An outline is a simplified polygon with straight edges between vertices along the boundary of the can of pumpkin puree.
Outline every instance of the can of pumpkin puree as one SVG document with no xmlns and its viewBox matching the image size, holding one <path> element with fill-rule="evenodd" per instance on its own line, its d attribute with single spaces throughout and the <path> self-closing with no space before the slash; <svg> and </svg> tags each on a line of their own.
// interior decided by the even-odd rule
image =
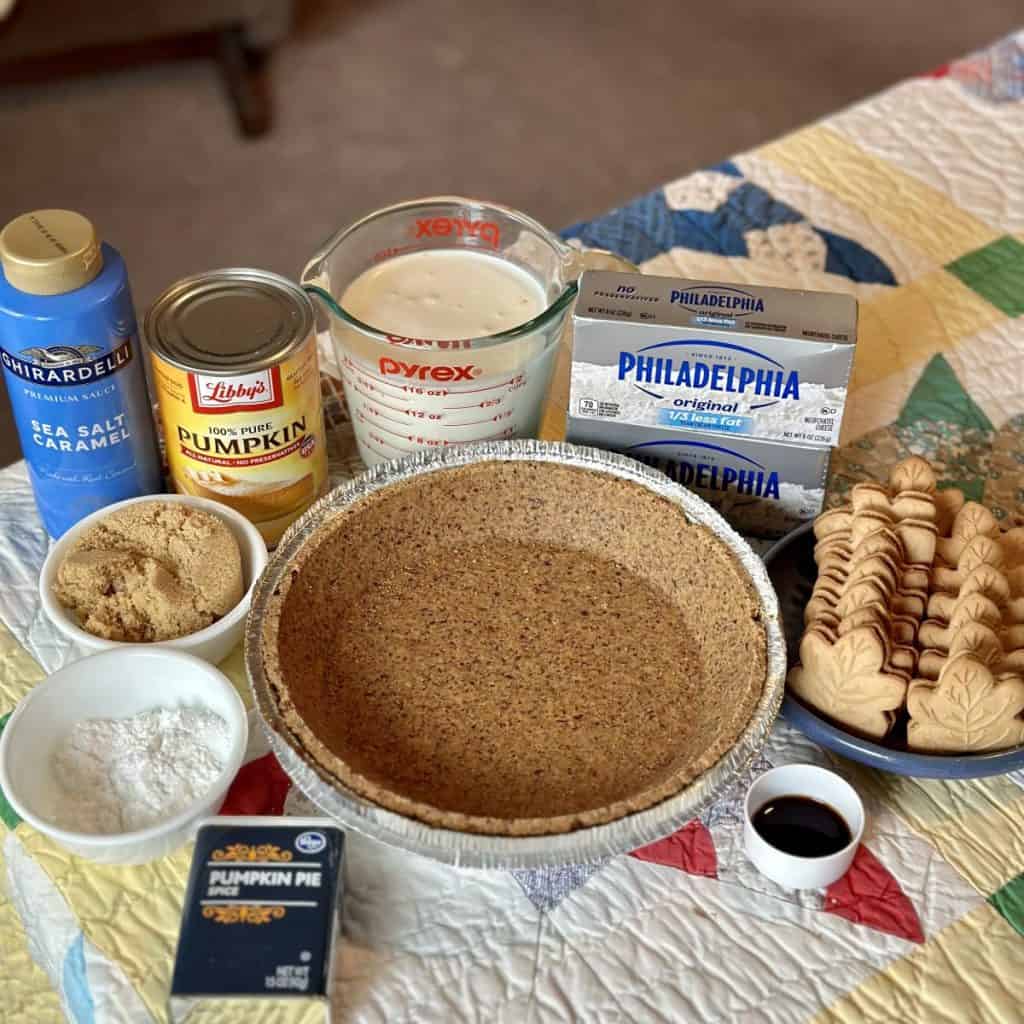
<svg viewBox="0 0 1024 1024">
<path fill-rule="evenodd" d="M 224 269 L 184 278 L 162 294 L 147 314 L 145 326 L 171 481 L 178 492 L 209 498 L 234 508 L 254 523 L 272 547 L 287 527 L 321 495 L 327 482 L 327 462 L 313 309 L 310 299 L 298 286 L 275 274 L 255 269 Z"/>
</svg>

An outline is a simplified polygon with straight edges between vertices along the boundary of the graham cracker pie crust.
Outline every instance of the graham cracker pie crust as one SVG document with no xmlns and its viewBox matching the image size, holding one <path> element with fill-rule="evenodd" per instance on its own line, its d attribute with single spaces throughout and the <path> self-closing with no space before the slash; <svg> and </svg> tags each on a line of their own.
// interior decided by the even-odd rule
<svg viewBox="0 0 1024 1024">
<path fill-rule="evenodd" d="M 324 774 L 380 806 L 432 825 L 468 832 L 511 836 L 555 834 L 616 820 L 674 795 L 731 749 L 751 718 L 766 681 L 766 639 L 755 589 L 736 557 L 709 529 L 689 522 L 679 507 L 631 481 L 545 461 L 490 461 L 426 473 L 378 491 L 344 508 L 309 539 L 269 601 L 260 632 L 267 678 L 285 725 Z"/>
</svg>

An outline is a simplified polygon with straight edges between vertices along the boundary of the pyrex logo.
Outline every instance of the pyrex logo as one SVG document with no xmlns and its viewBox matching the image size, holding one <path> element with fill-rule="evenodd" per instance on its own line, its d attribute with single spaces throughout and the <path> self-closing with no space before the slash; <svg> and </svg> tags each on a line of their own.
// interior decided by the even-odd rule
<svg viewBox="0 0 1024 1024">
<path fill-rule="evenodd" d="M 387 334 L 387 339 L 391 344 L 443 349 L 467 349 L 472 347 L 472 339 L 442 340 L 418 338 L 391 334 Z"/>
<path fill-rule="evenodd" d="M 410 380 L 442 382 L 472 381 L 481 374 L 480 368 L 470 364 L 458 366 L 434 366 L 409 363 L 387 357 L 381 357 L 378 364 L 382 376 L 396 376 Z"/>
<path fill-rule="evenodd" d="M 473 220 L 466 218 L 435 217 L 431 218 L 415 219 L 415 238 L 440 237 L 454 235 L 458 237 L 476 237 L 492 248 L 497 248 L 500 240 L 500 229 L 497 223 L 492 221 Z"/>
<path fill-rule="evenodd" d="M 764 312 L 765 306 L 762 299 L 742 290 L 722 285 L 699 285 L 686 289 L 673 289 L 670 294 L 670 303 L 679 304 L 696 313 L 706 312 L 710 309 L 727 312 L 733 315 L 742 316 L 752 312 Z"/>
<path fill-rule="evenodd" d="M 193 411 L 216 414 L 236 412 L 242 410 L 262 410 L 276 407 L 282 404 L 280 373 L 276 366 L 262 371 L 229 377 L 189 374 L 189 385 Z"/>
</svg>

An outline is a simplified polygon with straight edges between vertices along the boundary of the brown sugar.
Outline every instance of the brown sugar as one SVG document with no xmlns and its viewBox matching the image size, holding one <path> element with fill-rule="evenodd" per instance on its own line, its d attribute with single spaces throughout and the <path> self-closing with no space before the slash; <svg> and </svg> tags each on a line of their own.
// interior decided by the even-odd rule
<svg viewBox="0 0 1024 1024">
<path fill-rule="evenodd" d="M 716 761 L 738 739 L 762 692 L 766 671 L 765 634 L 754 589 L 731 551 L 708 529 L 689 523 L 677 506 L 628 481 L 547 462 L 491 462 L 426 474 L 374 494 L 344 510 L 311 540 L 269 609 L 263 632 L 267 669 L 285 721 L 323 770 L 371 801 L 430 823 L 468 831 L 540 835 L 608 821 L 668 798 Z"/>
<path fill-rule="evenodd" d="M 243 586 L 240 549 L 229 527 L 217 516 L 180 502 L 154 502 L 135 503 L 102 519 L 76 540 L 58 571 L 54 592 L 63 606 L 76 613 L 84 630 L 106 639 L 133 642 L 159 642 L 190 634 L 211 625 L 234 607 L 242 598 Z"/>
</svg>

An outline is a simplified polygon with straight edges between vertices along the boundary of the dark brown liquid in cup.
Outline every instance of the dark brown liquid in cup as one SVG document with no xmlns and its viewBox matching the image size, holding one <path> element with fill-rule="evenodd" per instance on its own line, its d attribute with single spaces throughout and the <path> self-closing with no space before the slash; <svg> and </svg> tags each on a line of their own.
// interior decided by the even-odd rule
<svg viewBox="0 0 1024 1024">
<path fill-rule="evenodd" d="M 777 849 L 787 854 L 804 857 L 820 857 L 832 855 L 845 848 L 853 840 L 850 828 L 840 814 L 824 803 L 802 796 L 783 796 L 770 801 L 761 807 L 752 818 L 753 827 L 763 839 Z"/>
</svg>

